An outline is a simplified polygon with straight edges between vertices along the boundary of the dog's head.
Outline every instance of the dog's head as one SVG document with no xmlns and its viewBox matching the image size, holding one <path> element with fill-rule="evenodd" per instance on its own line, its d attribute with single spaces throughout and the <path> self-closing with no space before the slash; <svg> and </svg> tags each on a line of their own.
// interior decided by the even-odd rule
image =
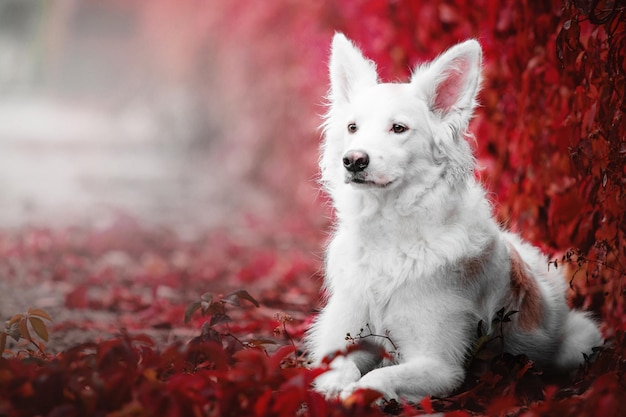
<svg viewBox="0 0 626 417">
<path fill-rule="evenodd" d="M 458 182 L 465 181 L 472 171 L 474 162 L 471 150 L 464 136 L 476 102 L 476 96 L 480 82 L 481 64 L 481 48 L 477 41 L 469 40 L 453 47 L 430 63 L 416 68 L 409 83 L 379 83 L 375 64 L 367 59 L 344 35 L 337 33 L 333 40 L 329 67 L 330 73 L 329 109 L 324 126 L 325 138 L 321 161 L 322 181 L 332 195 L 344 187 L 377 191 L 404 188 L 428 190 L 438 181 Z"/>
</svg>

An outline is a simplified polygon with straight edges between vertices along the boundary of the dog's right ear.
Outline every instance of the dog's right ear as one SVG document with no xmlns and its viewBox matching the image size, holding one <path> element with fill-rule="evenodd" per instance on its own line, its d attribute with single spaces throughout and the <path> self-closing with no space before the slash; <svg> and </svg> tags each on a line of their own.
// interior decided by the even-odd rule
<svg viewBox="0 0 626 417">
<path fill-rule="evenodd" d="M 378 81 L 378 77 L 375 64 L 371 61 L 365 58 L 359 49 L 341 33 L 336 33 L 332 41 L 330 62 L 329 66 L 330 78 L 330 91 L 329 100 L 332 105 L 347 103 L 352 95 L 359 89 L 375 85 Z"/>
</svg>

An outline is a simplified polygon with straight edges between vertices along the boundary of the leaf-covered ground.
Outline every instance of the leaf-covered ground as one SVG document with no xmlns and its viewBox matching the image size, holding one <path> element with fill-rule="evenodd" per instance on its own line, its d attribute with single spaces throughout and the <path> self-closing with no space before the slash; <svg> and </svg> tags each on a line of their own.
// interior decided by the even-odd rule
<svg viewBox="0 0 626 417">
<path fill-rule="evenodd" d="M 276 416 L 421 415 L 441 412 L 454 416 L 486 415 L 529 416 L 618 416 L 626 414 L 626 388 L 623 323 L 611 323 L 609 342 L 582 368 L 571 375 L 546 375 L 524 357 L 478 354 L 469 366 L 468 376 L 462 388 L 448 398 L 425 398 L 419 405 L 377 401 L 377 393 L 359 392 L 345 402 L 327 401 L 309 389 L 311 381 L 324 369 L 309 369 L 302 343 L 303 333 L 319 304 L 321 242 L 315 236 L 279 240 L 266 231 L 249 232 L 217 231 L 184 241 L 172 231 L 158 228 L 147 229 L 127 218 L 101 229 L 69 228 L 59 230 L 26 228 L 0 235 L 1 314 L 7 318 L 31 309 L 24 322 L 37 317 L 37 308 L 44 308 L 53 320 L 44 319 L 50 340 L 43 342 L 39 322 L 26 324 L 30 341 L 22 335 L 17 343 L 10 337 L 0 365 L 0 416 Z"/>
</svg>

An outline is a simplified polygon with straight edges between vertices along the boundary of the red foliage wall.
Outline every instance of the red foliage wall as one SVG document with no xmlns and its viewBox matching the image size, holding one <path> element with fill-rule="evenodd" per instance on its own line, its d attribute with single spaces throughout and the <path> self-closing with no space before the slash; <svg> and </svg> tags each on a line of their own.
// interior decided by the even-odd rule
<svg viewBox="0 0 626 417">
<path fill-rule="evenodd" d="M 622 315 L 621 282 L 626 272 L 626 196 L 626 122 L 624 118 L 626 79 L 626 35 L 624 2 L 584 1 L 531 1 L 497 0 L 426 2 L 422 4 L 407 0 L 382 2 L 352 2 L 341 7 L 334 23 L 352 38 L 376 61 L 386 79 L 405 78 L 413 65 L 463 39 L 476 36 L 483 44 L 485 59 L 483 89 L 480 100 L 482 107 L 478 110 L 472 129 L 476 137 L 476 150 L 481 168 L 478 174 L 494 194 L 497 216 L 512 229 L 551 252 L 574 249 L 557 260 L 556 267 L 564 260 L 572 266 L 584 294 L 596 294 L 596 299 L 580 297 L 574 302 L 599 308 L 600 293 L 605 290 L 612 294 L 604 305 L 607 313 L 618 306 Z"/>
</svg>

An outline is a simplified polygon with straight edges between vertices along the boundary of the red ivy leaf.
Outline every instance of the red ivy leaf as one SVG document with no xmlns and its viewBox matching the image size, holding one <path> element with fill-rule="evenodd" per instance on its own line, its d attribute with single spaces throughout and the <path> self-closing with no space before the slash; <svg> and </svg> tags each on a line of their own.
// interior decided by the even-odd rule
<svg viewBox="0 0 626 417">
<path fill-rule="evenodd" d="M 383 394 L 378 391 L 371 389 L 359 389 L 353 393 L 343 400 L 343 404 L 347 407 L 351 407 L 357 405 L 365 406 L 373 404 L 377 400 L 383 397 Z"/>
<path fill-rule="evenodd" d="M 430 396 L 427 396 L 422 399 L 420 403 L 421 408 L 427 413 L 431 415 L 434 411 L 432 405 L 432 400 Z"/>
<path fill-rule="evenodd" d="M 82 309 L 87 308 L 89 303 L 87 291 L 87 287 L 83 285 L 76 288 L 67 294 L 65 298 L 65 305 L 67 308 Z"/>
<path fill-rule="evenodd" d="M 516 406 L 518 400 L 514 396 L 510 395 L 506 396 L 493 399 L 493 400 L 486 410 L 486 415 L 493 416 L 497 416 L 501 415 L 512 407 Z"/>
<path fill-rule="evenodd" d="M 260 416 L 268 415 L 270 410 L 270 406 L 274 397 L 274 392 L 271 390 L 266 390 L 257 400 L 254 406 L 255 415 Z"/>
<path fill-rule="evenodd" d="M 270 365 L 271 369 L 276 369 L 280 367 L 280 364 L 286 356 L 295 352 L 293 345 L 285 345 L 280 348 L 271 356 L 270 361 Z"/>
<path fill-rule="evenodd" d="M 445 413 L 445 416 L 448 417 L 468 417 L 472 416 L 466 411 L 462 410 L 456 410 L 449 412 Z"/>
</svg>

